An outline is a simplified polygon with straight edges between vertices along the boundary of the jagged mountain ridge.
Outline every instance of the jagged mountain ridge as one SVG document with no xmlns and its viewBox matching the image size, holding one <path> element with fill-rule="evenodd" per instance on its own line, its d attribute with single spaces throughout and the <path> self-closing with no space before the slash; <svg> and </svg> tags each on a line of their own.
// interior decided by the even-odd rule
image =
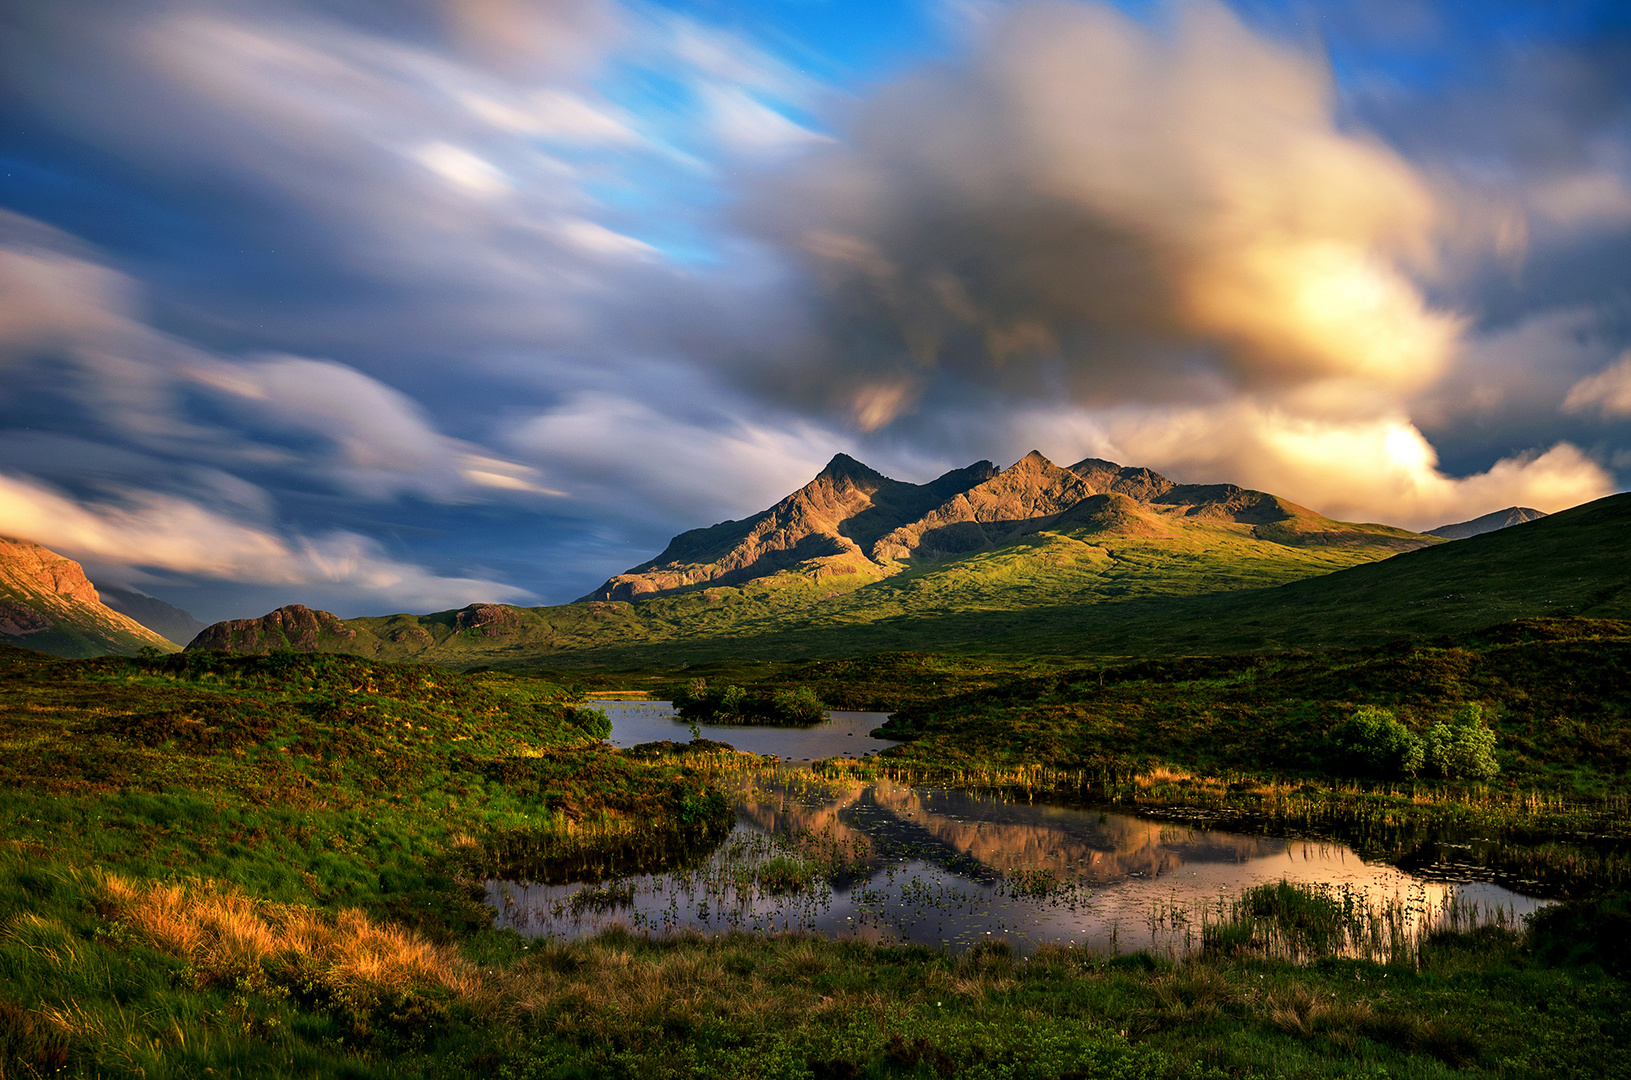
<svg viewBox="0 0 1631 1080">
<path fill-rule="evenodd" d="M 112 653 L 133 655 L 144 646 L 174 652 L 178 645 L 104 604 L 79 563 L 31 541 L 0 536 L 0 641 L 64 657 L 81 657 Z"/>
<path fill-rule="evenodd" d="M 902 523 L 915 519 L 945 500 L 997 474 L 989 460 L 951 471 L 923 486 L 893 480 L 844 454 L 837 454 L 813 480 L 769 509 L 739 521 L 728 521 L 677 535 L 657 557 L 612 578 L 582 600 L 625 600 L 665 595 L 691 587 L 732 585 L 803 565 L 816 578 L 847 574 L 880 576 L 869 552 L 879 537 Z"/>
<path fill-rule="evenodd" d="M 814 480 L 773 507 L 754 516 L 680 534 L 656 558 L 613 577 L 579 601 L 643 600 L 706 587 L 732 585 L 793 571 L 817 581 L 847 575 L 852 588 L 899 573 L 912 562 L 940 560 L 998 548 L 1045 529 L 1126 530 L 1130 535 L 1159 536 L 1170 533 L 1169 520 L 1187 518 L 1251 526 L 1256 539 L 1286 545 L 1380 544 L 1398 551 L 1433 542 L 1403 529 L 1337 522 L 1276 496 L 1231 485 L 1183 485 L 1150 470 L 1090 457 L 1063 469 L 1034 450 L 1008 469 L 998 471 L 988 460 L 948 473 L 926 485 L 893 481 L 845 454 L 836 455 Z"/>
</svg>

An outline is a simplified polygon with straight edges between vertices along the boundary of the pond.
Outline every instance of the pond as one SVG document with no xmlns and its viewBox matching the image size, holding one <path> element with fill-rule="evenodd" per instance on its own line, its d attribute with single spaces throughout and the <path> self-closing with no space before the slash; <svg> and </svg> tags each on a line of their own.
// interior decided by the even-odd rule
<svg viewBox="0 0 1631 1080">
<path fill-rule="evenodd" d="M 1381 958 L 1434 927 L 1516 923 L 1542 903 L 1494 883 L 1414 875 L 1390 865 L 1366 862 L 1343 843 L 1275 837 L 1152 820 L 1114 809 L 1044 804 L 890 781 L 828 780 L 815 775 L 797 759 L 861 755 L 891 744 L 866 735 L 887 713 L 835 713 L 832 722 L 809 730 L 704 726 L 704 737 L 784 758 L 781 765 L 732 780 L 738 822 L 727 841 L 684 870 L 572 885 L 490 881 L 487 895 L 502 924 L 530 937 L 578 938 L 616 925 L 638 932 L 804 931 L 834 937 L 962 950 L 992 940 L 1025 954 L 1041 944 L 1077 944 L 1112 953 L 1143 949 L 1174 956 L 1199 950 L 1209 931 L 1238 916 L 1245 891 L 1282 882 L 1310 886 L 1345 929 L 1346 952 Z M 688 736 L 664 703 L 609 703 L 615 746 Z"/>
<path fill-rule="evenodd" d="M 808 728 L 699 724 L 704 738 L 730 743 L 736 749 L 753 753 L 775 755 L 789 761 L 809 761 L 837 757 L 858 757 L 898 744 L 892 740 L 875 739 L 869 733 L 888 719 L 890 713 L 833 711 L 828 712 L 828 722 Z M 647 742 L 666 740 L 686 741 L 689 737 L 688 723 L 677 720 L 671 703 L 656 701 L 607 701 L 591 703 L 605 711 L 614 724 L 610 744 L 624 748 Z"/>
</svg>

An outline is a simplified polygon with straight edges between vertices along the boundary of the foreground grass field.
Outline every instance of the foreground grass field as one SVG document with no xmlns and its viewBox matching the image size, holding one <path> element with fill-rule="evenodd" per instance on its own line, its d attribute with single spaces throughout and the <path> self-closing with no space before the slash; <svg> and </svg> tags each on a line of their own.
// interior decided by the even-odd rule
<svg viewBox="0 0 1631 1080">
<path fill-rule="evenodd" d="M 1626 910 L 1616 899 L 1580 901 L 1530 928 L 1440 934 L 1385 965 L 1330 957 L 1298 965 L 1268 959 L 1247 922 L 1183 964 L 1049 948 L 1026 960 L 992 948 L 961 956 L 790 937 L 648 940 L 615 934 L 581 944 L 534 944 L 493 928 L 478 888 L 490 875 L 566 880 L 671 864 L 712 846 L 732 817 L 714 777 L 753 762 L 709 744 L 625 754 L 602 745 L 603 721 L 567 686 L 499 673 L 462 674 L 334 656 L 190 654 L 165 659 L 60 661 L 14 649 L 0 651 L 0 1053 L 4 1076 L 483 1077 L 1122 1077 L 1631 1075 Z M 919 765 L 1021 767 L 1030 707 L 1057 710 L 1063 748 L 1102 739 L 1087 670 L 997 667 L 916 656 L 778 669 L 870 694 L 906 685 L 924 729 L 907 750 Z M 1199 754 L 1211 743 L 1175 704 L 1242 685 L 1236 674 L 1102 673 L 1125 707 L 1115 722 L 1136 729 L 1133 701 L 1148 696 L 1147 721 L 1172 713 L 1174 754 Z M 1425 703 L 1448 690 L 1378 656 L 1321 668 L 1287 657 L 1278 686 L 1302 685 L 1305 721 L 1397 689 L 1358 677 L 1366 671 L 1401 670 Z M 1562 738 L 1536 738 L 1523 783 L 1611 795 L 1613 749 L 1564 761 Z M 1170 762 L 1149 770 L 1137 743 L 1131 781 L 1151 801 L 1240 796 L 1252 786 L 1195 768 L 1187 789 Z M 1538 677 L 1561 654 L 1537 653 L 1530 685 L 1522 665 L 1500 663 L 1502 693 L 1525 684 L 1537 719 L 1561 701 L 1620 701 L 1576 672 L 1555 685 Z M 1518 641 L 1512 648 L 1587 648 L 1579 626 Z M 1300 789 L 1311 806 L 1335 780 L 1310 757 Z M 952 731 L 977 711 L 985 724 L 959 748 Z M 1619 639 L 1597 627 L 1589 649 L 1613 658 Z M 1462 665 L 1457 687 L 1485 686 Z M 1604 711 L 1581 718 L 1607 732 Z"/>
</svg>

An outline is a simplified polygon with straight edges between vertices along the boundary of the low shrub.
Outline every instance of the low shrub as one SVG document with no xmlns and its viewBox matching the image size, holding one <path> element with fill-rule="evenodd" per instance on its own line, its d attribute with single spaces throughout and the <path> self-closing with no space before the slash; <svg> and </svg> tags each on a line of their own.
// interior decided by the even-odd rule
<svg viewBox="0 0 1631 1080">
<path fill-rule="evenodd" d="M 1355 774 L 1388 777 L 1414 777 L 1424 765 L 1426 754 L 1422 740 L 1397 720 L 1391 710 L 1369 705 L 1361 707 L 1347 720 L 1333 730 L 1330 737 L 1334 759 L 1342 771 Z"/>
</svg>

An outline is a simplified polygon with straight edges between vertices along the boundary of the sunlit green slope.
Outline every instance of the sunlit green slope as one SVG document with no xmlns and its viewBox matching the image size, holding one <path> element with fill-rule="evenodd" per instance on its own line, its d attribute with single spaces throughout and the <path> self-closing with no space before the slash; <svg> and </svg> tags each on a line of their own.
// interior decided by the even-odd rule
<svg viewBox="0 0 1631 1080">
<path fill-rule="evenodd" d="M 588 661 L 613 652 L 639 662 L 667 655 L 764 650 L 769 641 L 785 642 L 793 655 L 834 654 L 892 647 L 1025 650 L 1042 646 L 1058 632 L 1034 612 L 1088 611 L 1134 599 L 1165 603 L 1199 594 L 1255 589 L 1323 574 L 1393 554 L 1397 531 L 1381 532 L 1374 543 L 1350 542 L 1340 546 L 1296 546 L 1256 539 L 1245 524 L 1201 521 L 1172 527 L 1160 535 L 1127 535 L 1092 527 L 1038 533 L 996 550 L 912 566 L 883 581 L 784 572 L 737 586 L 713 588 L 637 602 L 594 602 L 535 608 L 481 605 L 427 615 L 400 615 L 342 620 L 292 607 L 263 618 L 213 626 L 194 646 L 256 652 L 282 647 L 466 666 Z M 978 641 L 957 629 L 969 620 L 1018 620 L 1025 628 L 1020 638 Z"/>
</svg>

